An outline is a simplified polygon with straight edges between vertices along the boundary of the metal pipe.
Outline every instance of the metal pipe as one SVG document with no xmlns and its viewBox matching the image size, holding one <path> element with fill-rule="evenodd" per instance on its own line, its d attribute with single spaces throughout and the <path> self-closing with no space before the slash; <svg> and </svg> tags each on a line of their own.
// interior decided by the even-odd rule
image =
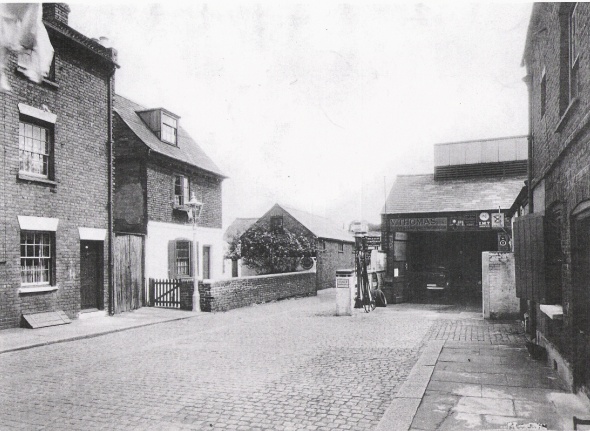
<svg viewBox="0 0 590 431">
<path fill-rule="evenodd" d="M 108 114 L 108 142 L 107 140 L 109 162 L 108 163 L 108 229 L 109 233 L 108 238 L 108 279 L 109 301 L 109 315 L 115 315 L 114 305 L 114 263 L 113 240 L 114 231 L 113 226 L 113 129 L 113 123 L 112 119 L 113 113 L 113 93 L 114 77 L 116 68 L 114 65 L 108 78 L 107 99 L 108 104 L 107 108 Z"/>
<path fill-rule="evenodd" d="M 533 192 L 532 184 L 533 174 L 532 172 L 533 168 L 532 160 L 533 152 L 533 136 L 532 132 L 533 128 L 532 125 L 533 121 L 532 102 L 532 95 L 533 75 L 529 72 L 523 79 L 527 86 L 528 94 L 528 124 L 527 147 L 528 154 L 527 161 L 527 191 L 528 209 L 528 213 L 534 213 Z"/>
</svg>

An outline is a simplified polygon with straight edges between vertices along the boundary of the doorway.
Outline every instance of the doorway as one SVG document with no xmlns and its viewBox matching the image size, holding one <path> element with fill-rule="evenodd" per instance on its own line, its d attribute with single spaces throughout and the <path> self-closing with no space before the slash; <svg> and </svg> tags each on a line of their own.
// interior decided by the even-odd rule
<svg viewBox="0 0 590 431">
<path fill-rule="evenodd" d="M 203 278 L 206 279 L 210 279 L 210 263 L 211 247 L 209 246 L 203 246 Z"/>
<path fill-rule="evenodd" d="M 81 306 L 81 310 L 92 309 L 103 309 L 103 300 L 102 295 L 104 283 L 103 270 L 103 241 L 80 241 L 80 284 Z"/>
</svg>

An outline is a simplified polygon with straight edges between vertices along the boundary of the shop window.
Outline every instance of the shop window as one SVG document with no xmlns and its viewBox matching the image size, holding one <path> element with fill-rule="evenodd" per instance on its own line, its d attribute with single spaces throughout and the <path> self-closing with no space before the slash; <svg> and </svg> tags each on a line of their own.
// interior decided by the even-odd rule
<svg viewBox="0 0 590 431">
<path fill-rule="evenodd" d="M 193 259 L 192 242 L 187 239 L 178 239 L 169 242 L 168 254 L 169 264 L 168 273 L 169 271 L 169 278 L 188 278 L 192 276 L 194 266 Z"/>
<path fill-rule="evenodd" d="M 53 275 L 55 263 L 54 242 L 54 238 L 53 233 L 49 232 L 29 231 L 22 231 L 21 235 L 20 252 L 21 282 L 22 285 L 53 285 Z"/>
</svg>

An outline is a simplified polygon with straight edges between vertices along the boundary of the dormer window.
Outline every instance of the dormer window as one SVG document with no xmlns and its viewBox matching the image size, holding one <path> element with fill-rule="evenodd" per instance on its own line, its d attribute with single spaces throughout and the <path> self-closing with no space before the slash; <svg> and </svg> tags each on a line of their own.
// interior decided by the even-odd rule
<svg viewBox="0 0 590 431">
<path fill-rule="evenodd" d="M 137 113 L 140 117 L 148 126 L 152 131 L 161 141 L 174 146 L 178 144 L 177 138 L 178 124 L 179 117 L 172 113 L 162 108 L 160 108 L 142 111 L 137 111 Z"/>
<path fill-rule="evenodd" d="M 162 112 L 161 119 L 162 117 L 161 132 L 161 140 L 168 143 L 176 145 L 177 143 L 177 120 L 174 118 Z"/>
</svg>

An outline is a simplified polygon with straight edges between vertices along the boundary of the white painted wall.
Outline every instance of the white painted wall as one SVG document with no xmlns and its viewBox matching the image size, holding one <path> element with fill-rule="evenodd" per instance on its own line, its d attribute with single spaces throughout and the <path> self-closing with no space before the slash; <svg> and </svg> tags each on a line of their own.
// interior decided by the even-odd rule
<svg viewBox="0 0 590 431">
<path fill-rule="evenodd" d="M 150 221 L 149 220 L 147 229 L 145 267 L 145 275 L 146 279 L 153 278 L 163 279 L 168 278 L 168 242 L 175 239 L 182 238 L 193 240 L 193 229 L 192 225 L 183 225 Z M 197 263 L 198 277 L 202 279 L 203 275 L 203 246 L 210 246 L 210 271 L 212 279 L 223 278 L 223 260 L 224 248 L 223 233 L 222 229 L 217 229 L 198 227 L 196 229 L 196 240 L 198 244 L 198 258 Z"/>
</svg>

